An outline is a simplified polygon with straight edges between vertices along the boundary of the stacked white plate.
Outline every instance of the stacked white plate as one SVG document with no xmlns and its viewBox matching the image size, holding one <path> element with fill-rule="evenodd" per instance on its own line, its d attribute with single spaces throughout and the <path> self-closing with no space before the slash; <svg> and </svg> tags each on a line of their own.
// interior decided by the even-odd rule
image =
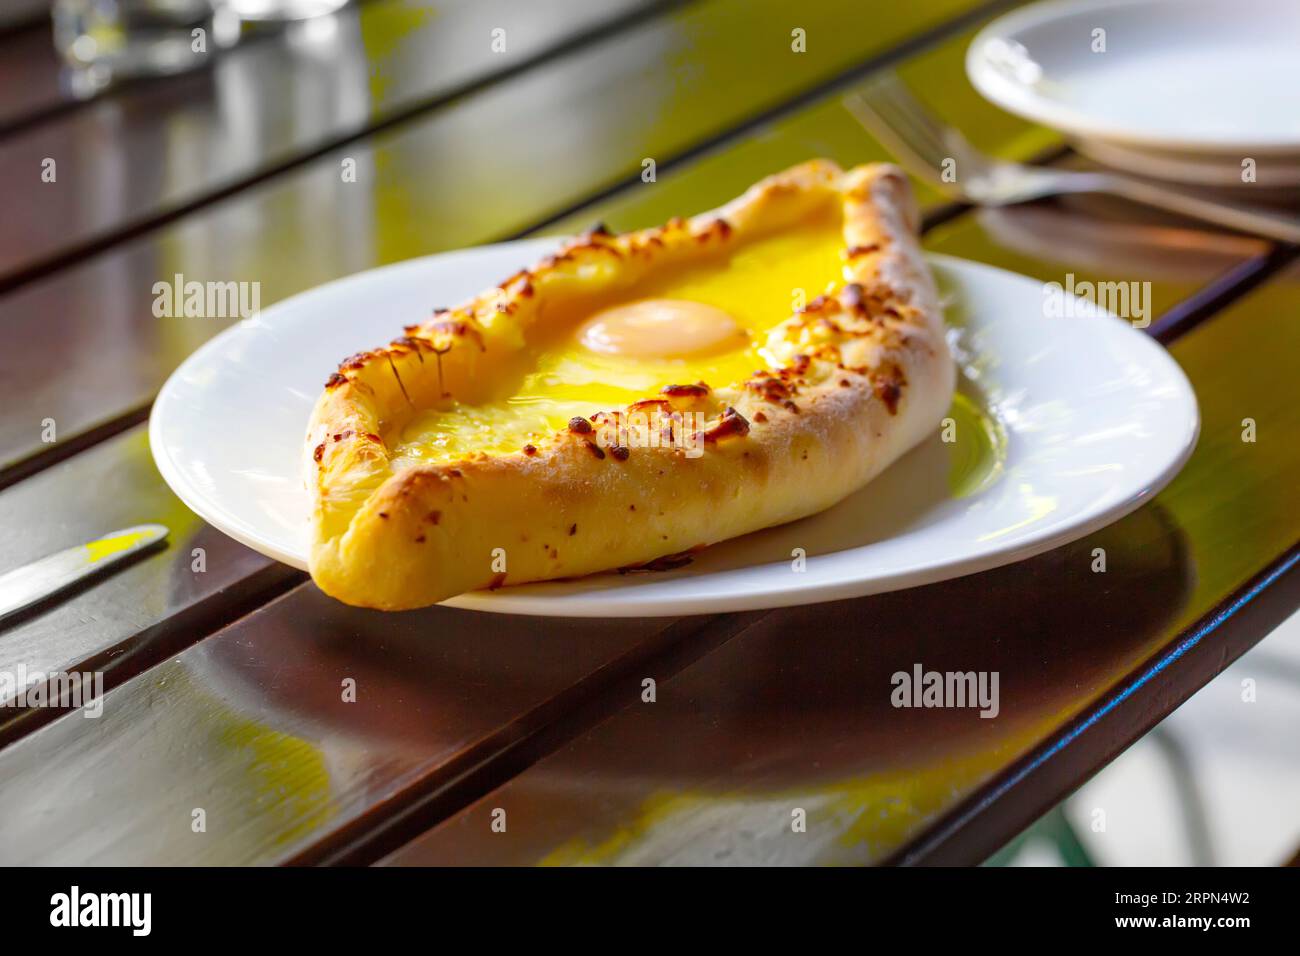
<svg viewBox="0 0 1300 956">
<path fill-rule="evenodd" d="M 1300 0 L 1063 0 L 1032 5 L 997 19 L 977 35 L 968 52 L 967 68 L 971 81 L 984 96 L 1012 113 L 1063 132 L 1079 151 L 1103 163 L 1145 176 L 1204 186 L 1295 192 L 1300 185 Z"/>
</svg>

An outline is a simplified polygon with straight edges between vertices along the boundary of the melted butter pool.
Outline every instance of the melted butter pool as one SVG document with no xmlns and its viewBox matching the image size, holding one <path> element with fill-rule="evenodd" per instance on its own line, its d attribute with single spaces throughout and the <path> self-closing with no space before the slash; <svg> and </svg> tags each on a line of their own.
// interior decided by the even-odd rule
<svg viewBox="0 0 1300 956">
<path fill-rule="evenodd" d="M 1002 472 L 1007 457 L 1007 439 L 1005 430 L 988 406 L 987 402 L 970 381 L 963 376 L 946 419 L 941 425 L 941 439 L 948 455 L 948 487 L 953 497 L 962 498 L 978 493 L 993 483 Z"/>
</svg>

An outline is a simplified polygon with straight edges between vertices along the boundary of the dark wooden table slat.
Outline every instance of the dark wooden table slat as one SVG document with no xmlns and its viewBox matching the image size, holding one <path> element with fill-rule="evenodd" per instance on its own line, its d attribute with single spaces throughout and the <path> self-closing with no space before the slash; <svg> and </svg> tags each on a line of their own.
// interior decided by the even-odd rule
<svg viewBox="0 0 1300 956">
<path fill-rule="evenodd" d="M 0 14 L 0 31 L 38 29 L 49 15 L 51 0 L 8 0 Z"/>
<path fill-rule="evenodd" d="M 25 28 L 8 32 L 0 20 L 0 137 L 14 128 L 65 108 L 75 100 L 67 93 L 61 80 L 62 63 L 53 45 L 51 28 L 46 19 L 39 26 L 32 22 Z"/>
</svg>

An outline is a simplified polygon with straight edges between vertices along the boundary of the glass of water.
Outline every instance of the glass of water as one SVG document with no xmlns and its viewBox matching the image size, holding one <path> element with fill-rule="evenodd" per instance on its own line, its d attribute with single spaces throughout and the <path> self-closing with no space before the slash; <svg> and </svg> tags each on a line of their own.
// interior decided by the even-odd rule
<svg viewBox="0 0 1300 956">
<path fill-rule="evenodd" d="M 54 0 L 53 15 L 55 45 L 67 63 L 81 75 L 81 84 L 96 87 L 115 77 L 176 73 L 199 66 L 217 49 L 233 44 L 239 37 L 239 18 L 227 0 Z"/>
</svg>

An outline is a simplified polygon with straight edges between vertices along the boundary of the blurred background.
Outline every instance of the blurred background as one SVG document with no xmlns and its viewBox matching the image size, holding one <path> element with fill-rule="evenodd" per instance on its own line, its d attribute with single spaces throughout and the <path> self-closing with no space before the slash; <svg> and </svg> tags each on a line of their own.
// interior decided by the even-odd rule
<svg viewBox="0 0 1300 956">
<path fill-rule="evenodd" d="M 578 228 L 562 218 L 564 193 L 596 195 L 654 152 L 689 154 L 709 175 L 657 194 L 623 201 L 611 226 L 644 225 L 686 208 L 706 208 L 766 172 L 815 152 L 851 160 L 869 145 L 834 98 L 744 129 L 745 140 L 690 155 L 709 127 L 699 116 L 724 109 L 727 79 L 756 39 L 742 32 L 703 62 L 690 55 L 702 35 L 673 21 L 624 49 L 601 34 L 606 18 L 635 16 L 636 4 L 498 0 L 7 0 L 0 8 L 0 29 L 10 37 L 0 64 L 0 129 L 18 135 L 5 163 L 35 163 L 59 146 L 60 177 L 73 188 L 34 196 L 17 190 L 6 201 L 13 228 L 0 235 L 0 265 L 14 286 L 40 279 L 59 264 L 122 241 L 249 185 L 242 203 L 213 207 L 203 229 L 182 223 L 148 249 L 84 269 L 81 285 L 37 288 L 40 317 L 94 314 L 94 328 L 76 329 L 92 345 L 60 360 L 84 388 L 130 409 L 145 405 L 161 377 L 221 326 L 139 327 L 142 297 L 151 280 L 202 263 L 205 275 L 257 277 L 267 303 L 340 275 L 407 257 L 502 238 L 524 228 Z M 1300 847 L 1300 621 L 1294 616 L 1076 792 L 990 859 L 989 865 L 1273 865 L 1295 861 Z M 1098 203 L 1085 223 L 1068 204 L 986 212 L 935 232 L 931 247 L 1057 280 L 1067 270 L 1155 276 L 1159 308 L 1181 300 L 1208 278 L 1266 250 L 1252 237 L 1207 233 L 1157 217 L 1135 225 L 1131 213 Z M 914 59 L 902 71 L 951 122 L 978 115 L 967 135 L 1002 152 L 1029 157 L 1055 141 L 1045 131 L 991 110 L 967 84 L 960 65 L 969 30 Z M 589 59 L 621 65 L 601 75 L 576 55 L 511 86 L 510 73 L 562 42 L 566 18 L 608 44 Z M 1192 588 L 1227 590 L 1252 569 L 1245 560 L 1220 568 L 1207 546 L 1167 604 L 1181 612 Z M 511 33 L 499 52 L 511 61 L 505 80 L 478 90 L 483 58 L 456 37 L 489 36 L 508 8 Z M 73 427 L 96 428 L 99 409 L 61 412 L 68 389 L 33 380 L 23 385 Z M 859 4 L 811 4 L 806 17 L 827 32 Z M 1196 488 L 1171 495 L 1178 525 L 1197 526 Z M 755 115 L 798 92 L 794 80 L 770 97 L 755 93 L 747 109 Z M 327 151 L 331 159 L 286 186 L 276 175 Z M 339 191 L 339 163 L 358 169 L 367 188 Z M 419 125 L 400 125 L 436 102 L 441 112 Z M 178 508 L 168 523 L 181 530 L 198 522 Z M 107 95 L 118 85 L 140 88 L 140 95 L 116 100 Z M 962 5 L 935 0 L 936 20 Z M 364 148 L 348 139 L 363 132 L 376 135 Z M 73 108 L 101 97 L 95 108 L 74 116 Z M 600 165 L 581 154 L 622 157 Z M 476 92 L 472 110 L 457 98 Z M 889 24 L 887 5 L 872 15 Z"/>
</svg>

